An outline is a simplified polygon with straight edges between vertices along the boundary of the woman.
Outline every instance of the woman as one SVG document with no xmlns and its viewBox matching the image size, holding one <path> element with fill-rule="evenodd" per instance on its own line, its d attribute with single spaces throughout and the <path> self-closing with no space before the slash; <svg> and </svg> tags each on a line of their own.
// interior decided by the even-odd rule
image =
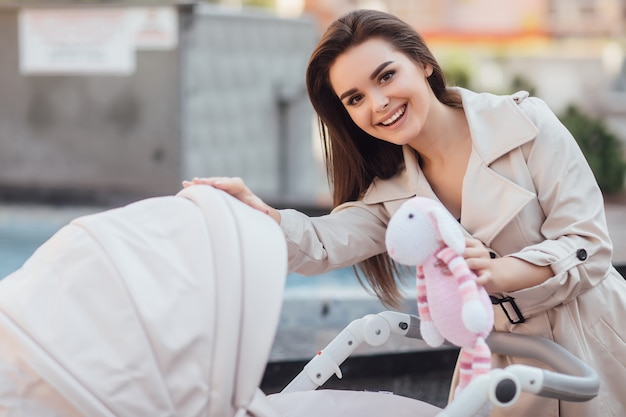
<svg viewBox="0 0 626 417">
<path fill-rule="evenodd" d="M 357 263 L 380 298 L 393 306 L 399 299 L 393 266 L 385 252 L 385 229 L 391 215 L 407 199 L 417 194 L 441 201 L 468 233 L 466 260 L 495 301 L 496 330 L 537 335 L 556 341 L 595 369 L 603 383 L 598 397 L 586 403 L 561 402 L 525 394 L 511 409 L 495 409 L 492 415 L 527 416 L 626 416 L 626 400 L 622 394 L 626 381 L 626 282 L 611 265 L 612 248 L 605 219 L 602 194 L 587 163 L 572 136 L 543 102 L 522 92 L 509 96 L 494 96 L 446 86 L 441 68 L 419 35 L 407 24 L 386 13 L 364 10 L 351 12 L 331 24 L 310 58 L 306 76 L 308 93 L 320 120 L 323 145 L 335 208 L 331 214 L 313 219 L 293 210 L 275 210 L 256 197 L 239 178 L 204 178 L 183 184 L 205 183 L 223 189 L 274 218 L 281 226 L 288 241 L 290 270 L 312 275 Z M 517 358 L 493 357 L 495 368 L 525 362 Z"/>
</svg>

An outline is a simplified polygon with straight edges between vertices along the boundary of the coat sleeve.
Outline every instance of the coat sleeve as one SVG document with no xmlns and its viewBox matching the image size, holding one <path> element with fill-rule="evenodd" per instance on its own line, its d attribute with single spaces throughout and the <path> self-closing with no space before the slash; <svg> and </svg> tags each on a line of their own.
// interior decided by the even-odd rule
<svg viewBox="0 0 626 417">
<path fill-rule="evenodd" d="M 388 221 L 388 213 L 382 204 L 367 204 L 360 202 L 350 202 L 339 206 L 327 215 L 316 217 L 309 217 L 302 213 L 291 209 L 281 210 L 281 225 L 287 241 L 289 265 L 289 272 L 295 272 L 305 275 L 316 275 L 335 269 L 353 265 L 361 261 L 385 251 L 385 232 Z"/>
<path fill-rule="evenodd" d="M 542 100 L 530 97 L 519 105 L 538 128 L 538 136 L 527 148 L 527 164 L 535 185 L 538 201 L 546 217 L 541 227 L 541 233 L 545 240 L 528 246 L 511 255 L 537 265 L 551 265 L 554 276 L 538 286 L 510 293 L 519 301 L 527 306 L 527 312 L 544 310 L 568 301 L 597 284 L 606 276 L 611 266 L 612 248 L 605 217 L 603 197 L 586 159 L 572 135 Z"/>
</svg>

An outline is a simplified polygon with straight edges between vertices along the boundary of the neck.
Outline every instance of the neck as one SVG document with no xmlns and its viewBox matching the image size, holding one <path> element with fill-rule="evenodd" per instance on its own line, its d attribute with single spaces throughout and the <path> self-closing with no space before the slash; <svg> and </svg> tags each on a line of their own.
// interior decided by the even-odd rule
<svg viewBox="0 0 626 417">
<path fill-rule="evenodd" d="M 429 120 L 427 125 L 423 131 L 410 146 L 418 152 L 422 166 L 427 165 L 445 165 L 446 161 L 450 160 L 457 152 L 465 152 L 467 145 L 471 146 L 469 127 L 463 110 L 459 108 L 453 108 L 442 104 Z"/>
</svg>

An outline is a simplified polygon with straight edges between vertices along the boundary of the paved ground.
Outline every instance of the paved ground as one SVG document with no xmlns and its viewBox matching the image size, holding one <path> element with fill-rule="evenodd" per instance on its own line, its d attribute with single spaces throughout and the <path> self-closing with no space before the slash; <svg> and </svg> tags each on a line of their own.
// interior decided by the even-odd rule
<svg viewBox="0 0 626 417">
<path fill-rule="evenodd" d="M 447 401 L 455 361 L 459 351 L 455 349 L 444 350 L 410 352 L 381 355 L 355 356 L 348 359 L 342 364 L 341 369 L 343 375 L 342 380 L 333 375 L 320 389 L 338 389 L 360 391 L 380 391 L 389 392 L 422 401 L 443 408 Z M 267 394 L 279 393 L 303 367 L 306 362 L 296 361 L 271 362 L 266 369 L 260 388 Z"/>
</svg>

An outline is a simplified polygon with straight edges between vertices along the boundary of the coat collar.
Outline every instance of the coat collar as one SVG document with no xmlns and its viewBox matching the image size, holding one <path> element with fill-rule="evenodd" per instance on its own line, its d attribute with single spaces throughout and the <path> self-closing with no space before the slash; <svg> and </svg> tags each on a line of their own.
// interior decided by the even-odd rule
<svg viewBox="0 0 626 417">
<path fill-rule="evenodd" d="M 479 238 L 487 244 L 503 226 L 500 221 L 494 223 L 492 215 L 489 222 L 484 217 L 496 212 L 503 221 L 508 221 L 532 198 L 532 194 L 492 170 L 489 166 L 492 162 L 514 149 L 535 138 L 538 132 L 536 127 L 521 110 L 518 105 L 527 95 L 524 91 L 510 96 L 499 96 L 487 93 L 477 93 L 461 88 L 454 88 L 461 96 L 473 143 L 473 148 L 465 178 L 471 178 L 471 184 L 463 183 L 463 196 L 462 223 L 471 234 L 480 229 L 485 235 Z M 406 199 L 416 195 L 437 199 L 419 165 L 415 151 L 408 146 L 403 146 L 404 167 L 398 175 L 386 180 L 375 180 L 362 198 L 365 203 L 372 204 Z M 472 197 L 477 191 L 475 184 L 486 184 L 491 192 Z M 503 199 L 501 193 L 506 191 L 507 198 Z M 483 207 L 483 214 L 477 206 Z M 489 228 L 483 227 L 490 222 Z"/>
<path fill-rule="evenodd" d="M 509 96 L 499 96 L 487 93 L 477 93 L 461 88 L 455 88 L 461 96 L 473 143 L 473 150 L 481 159 L 487 165 L 514 149 L 535 138 L 538 132 L 536 127 L 519 107 L 520 103 L 528 96 L 527 92 L 522 91 Z"/>
</svg>

